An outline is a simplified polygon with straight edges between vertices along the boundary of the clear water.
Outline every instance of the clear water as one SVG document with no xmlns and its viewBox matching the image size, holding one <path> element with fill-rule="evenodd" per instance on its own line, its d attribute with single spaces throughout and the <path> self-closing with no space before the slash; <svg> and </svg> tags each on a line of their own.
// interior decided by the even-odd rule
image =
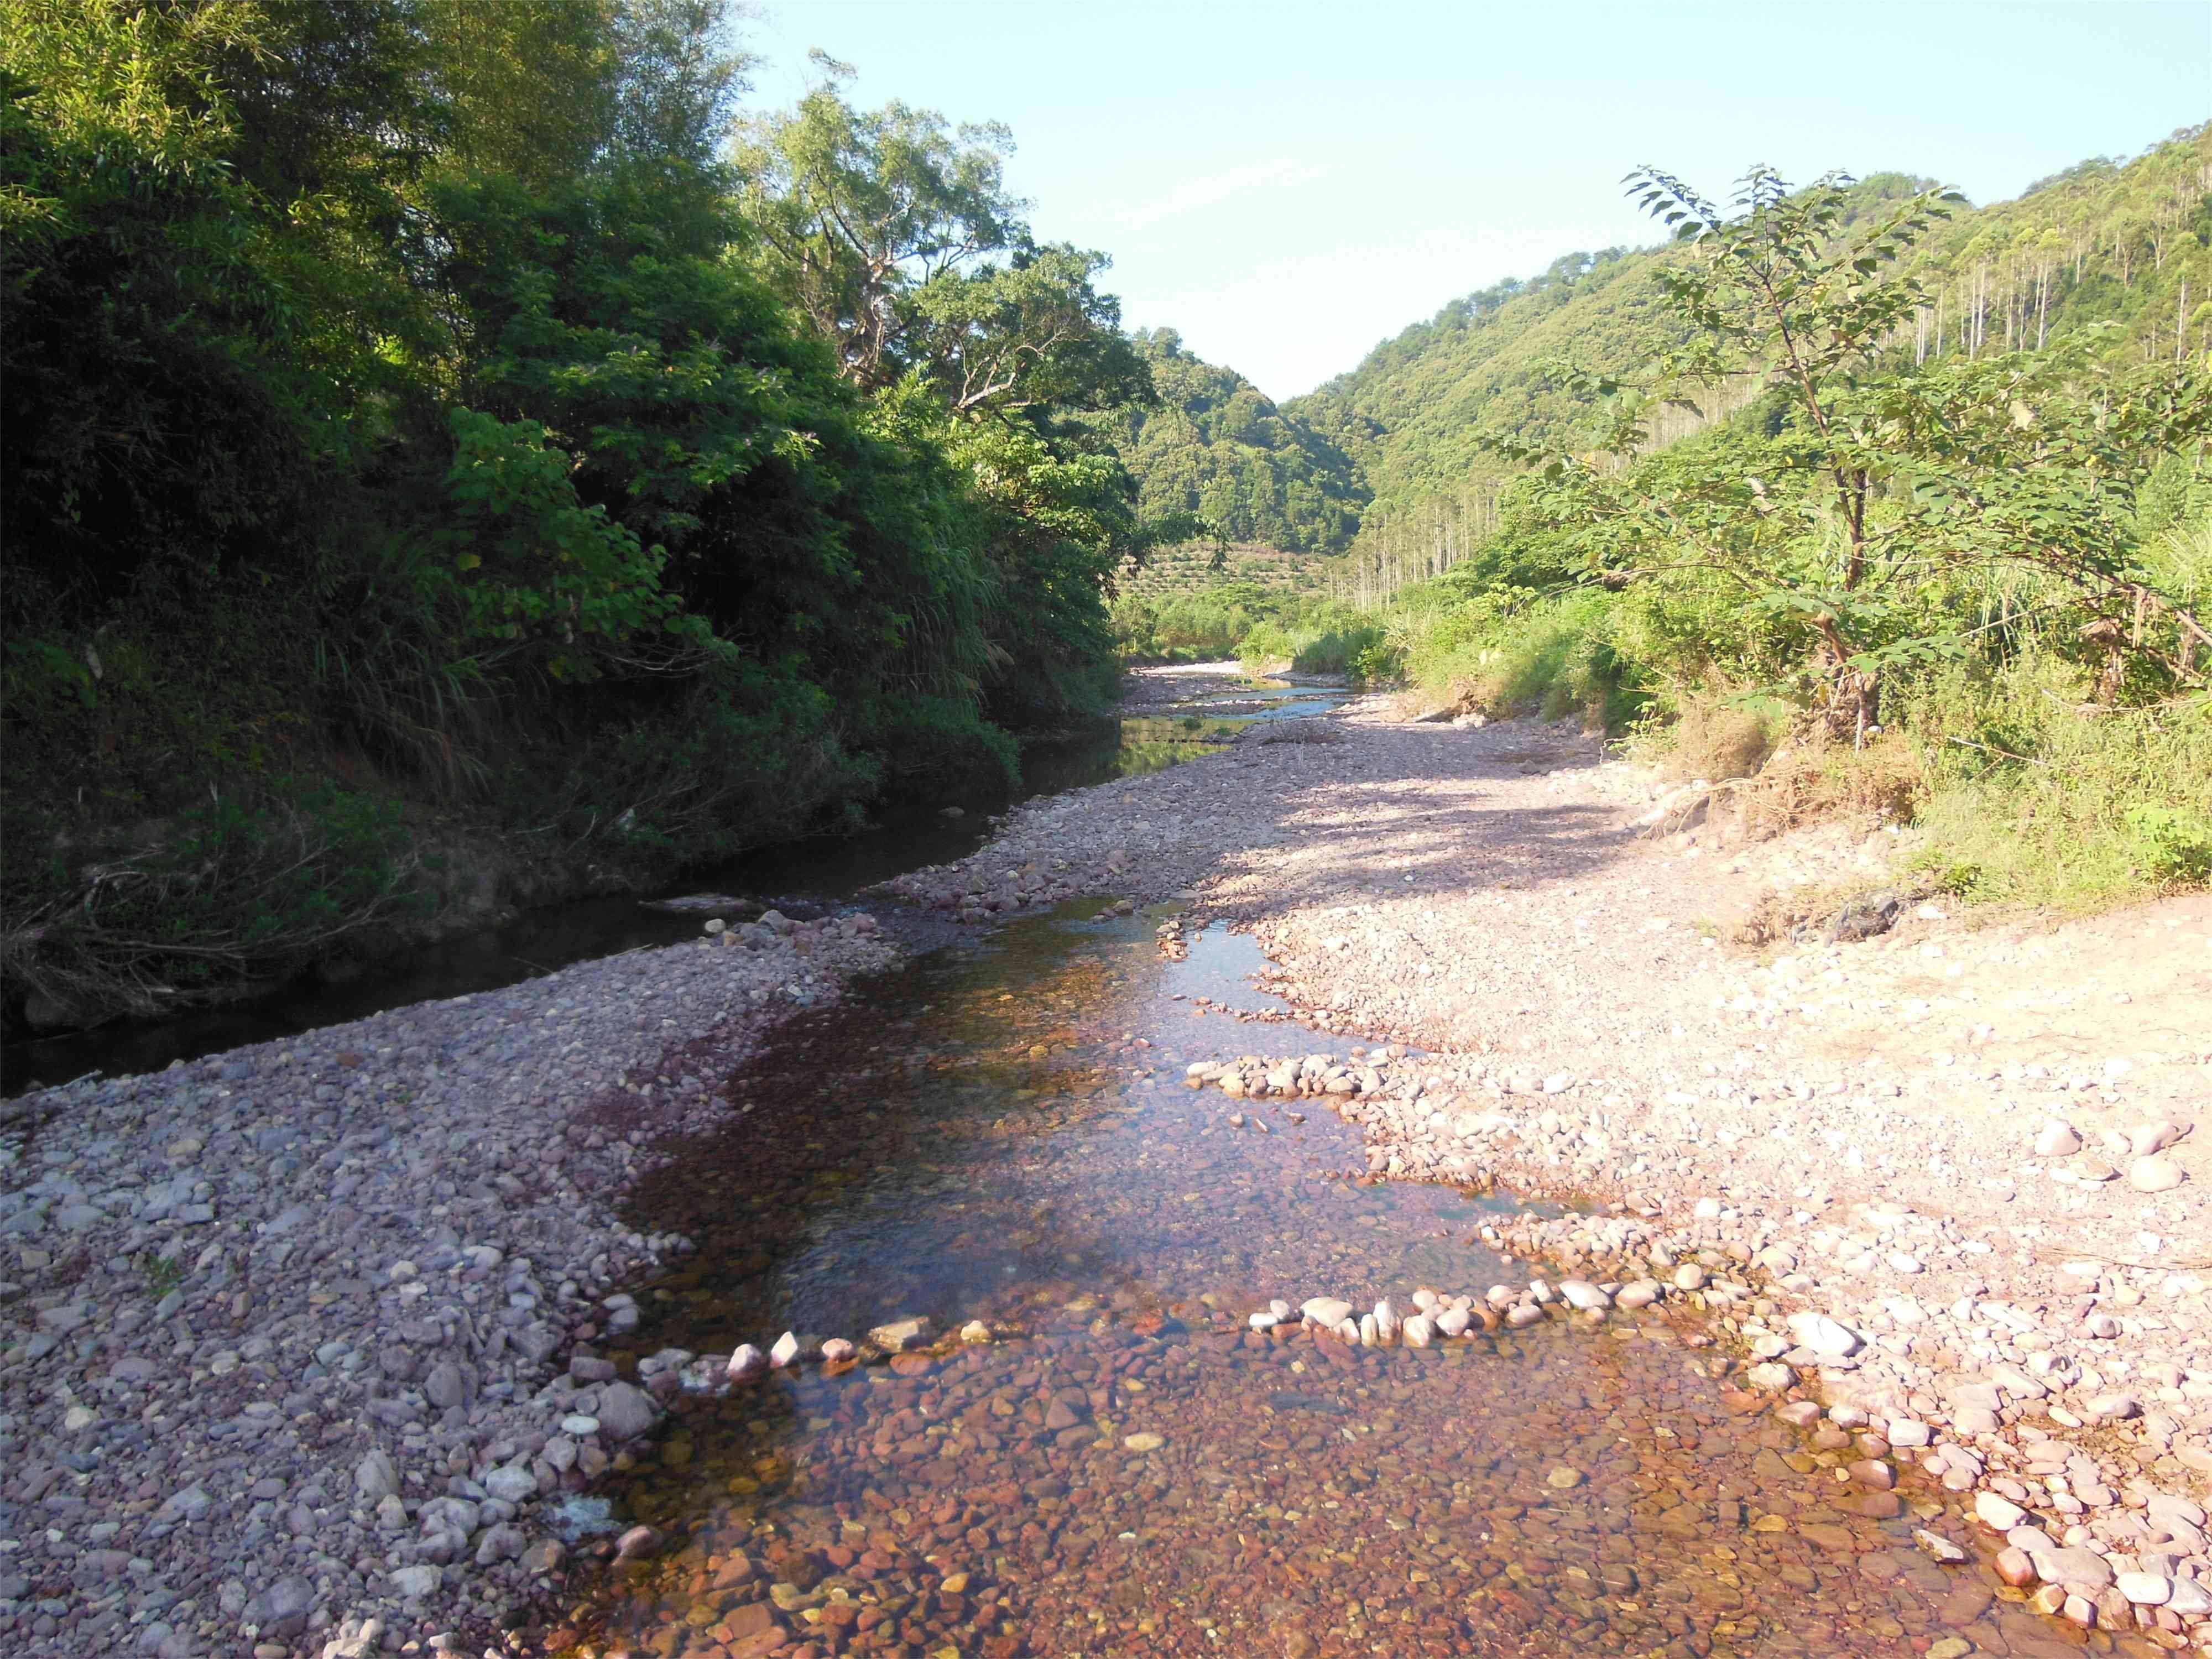
<svg viewBox="0 0 2212 1659">
<path fill-rule="evenodd" d="M 1948 1495 L 1905 1476 L 1897 1500 L 1838 1485 L 1854 1449 L 1820 1450 L 1726 1382 L 1692 1330 L 1650 1315 L 1478 1336 L 1426 1350 L 1358 1350 L 1244 1322 L 1267 1299 L 1474 1292 L 1530 1275 L 1486 1249 L 1479 1230 L 1509 1199 L 1368 1180 L 1358 1135 L 1316 1101 L 1233 1101 L 1182 1085 L 1188 1060 L 1346 1049 L 1343 1039 L 1201 1011 L 1197 998 L 1258 1011 L 1251 942 L 1214 931 L 1170 961 L 1145 915 L 1100 923 L 1071 906 L 867 983 L 852 1003 L 805 1019 L 726 1085 L 738 1115 L 717 1133 L 664 1147 L 667 1161 L 634 1190 L 633 1225 L 689 1232 L 698 1256 L 638 1295 L 647 1317 L 617 1362 L 670 1345 L 708 1353 L 781 1334 L 858 1338 L 881 1321 L 926 1314 L 944 1339 L 884 1364 L 801 1368 L 722 1395 L 684 1398 L 656 1449 L 609 1486 L 620 1521 L 655 1526 L 669 1541 L 659 1559 L 587 1571 L 527 1638 L 532 1652 L 578 1654 L 1268 1655 L 1915 1655 L 1954 1632 L 1993 1654 L 2063 1654 L 2068 1638 L 2014 1605 L 1985 1566 L 1941 1569 L 1913 1546 L 1914 1524 L 1971 1539 Z M 953 1334 L 977 1318 L 995 1332 L 983 1345 Z"/>
</svg>

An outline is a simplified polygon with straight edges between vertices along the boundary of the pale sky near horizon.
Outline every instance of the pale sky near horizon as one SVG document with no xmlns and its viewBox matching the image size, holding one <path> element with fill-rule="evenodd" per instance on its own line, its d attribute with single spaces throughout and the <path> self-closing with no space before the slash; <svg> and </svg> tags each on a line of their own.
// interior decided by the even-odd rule
<svg viewBox="0 0 2212 1659">
<path fill-rule="evenodd" d="M 1018 145 L 1007 170 L 1040 237 L 1104 249 L 1128 326 L 1173 326 L 1200 356 L 1233 366 L 1272 397 L 1286 398 L 1353 367 L 1370 348 L 1455 298 L 1510 276 L 1531 276 L 1567 252 L 1657 240 L 1617 182 L 1634 164 L 1657 163 L 1717 197 L 1752 162 L 1770 162 L 1796 180 L 1833 168 L 1933 174 L 1985 204 L 2092 155 L 2128 155 L 2212 115 L 2212 0 L 1922 0 L 1921 3 L 1462 4 L 1133 0 L 769 0 L 741 32 L 757 64 L 749 109 L 790 105 L 811 81 L 806 51 L 817 46 L 859 70 L 848 94 L 866 106 L 896 99 L 962 121 L 1003 120 Z"/>
</svg>

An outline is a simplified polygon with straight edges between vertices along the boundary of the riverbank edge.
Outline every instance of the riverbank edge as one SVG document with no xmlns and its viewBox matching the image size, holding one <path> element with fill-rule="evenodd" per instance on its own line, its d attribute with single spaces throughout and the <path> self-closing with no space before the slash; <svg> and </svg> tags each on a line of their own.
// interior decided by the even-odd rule
<svg viewBox="0 0 2212 1659">
<path fill-rule="evenodd" d="M 538 1401 L 546 1385 L 623 1328 L 632 1285 L 690 1252 L 688 1239 L 634 1233 L 620 1218 L 626 1193 L 663 1144 L 729 1116 L 726 1080 L 789 1017 L 840 1000 L 854 978 L 892 969 L 908 952 L 856 911 L 811 924 L 762 925 L 591 961 L 496 990 L 401 1008 L 131 1078 L 88 1079 L 22 1097 L 1 1141 L 16 1180 L 0 1199 L 0 1229 L 15 1259 L 0 1266 L 11 1334 L 0 1354 L 0 1505 L 24 1535 L 0 1559 L 10 1652 L 59 1656 L 122 1648 L 155 1656 L 362 1654 L 491 1635 L 501 1609 L 526 1601 L 562 1553 L 545 1504 L 580 1489 L 659 1421 L 660 1392 L 611 1379 L 591 1427 Z M 452 1498 L 475 1507 L 458 1553 L 419 1529 L 425 1508 Z M 556 1063 L 540 1063 L 548 1013 L 588 1003 L 593 1016 L 562 1024 Z M 240 1461 L 227 1447 L 283 1436 L 285 1444 Z M 250 1399 L 289 1389 L 282 1406 L 252 1415 Z M 368 1176 L 380 1158 L 406 1168 Z"/>
</svg>

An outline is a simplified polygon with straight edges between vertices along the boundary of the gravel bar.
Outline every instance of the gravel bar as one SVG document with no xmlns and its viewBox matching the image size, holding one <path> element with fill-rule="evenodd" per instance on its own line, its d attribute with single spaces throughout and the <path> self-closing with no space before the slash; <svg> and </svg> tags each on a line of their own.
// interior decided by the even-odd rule
<svg viewBox="0 0 2212 1659">
<path fill-rule="evenodd" d="M 896 955 L 865 915 L 796 925 L 775 915 L 687 945 L 629 951 L 496 991 L 411 1006 L 137 1078 L 82 1081 L 15 1102 L 0 1212 L 0 1649 L 18 1656 L 325 1655 L 477 1649 L 562 1556 L 557 1505 L 653 1429 L 674 1372 L 621 1382 L 590 1346 L 635 1325 L 637 1310 L 622 1291 L 689 1243 L 628 1231 L 615 1207 L 662 1134 L 709 1124 L 732 1063 L 787 1011 L 836 999 L 847 975 L 888 966 Z"/>
</svg>

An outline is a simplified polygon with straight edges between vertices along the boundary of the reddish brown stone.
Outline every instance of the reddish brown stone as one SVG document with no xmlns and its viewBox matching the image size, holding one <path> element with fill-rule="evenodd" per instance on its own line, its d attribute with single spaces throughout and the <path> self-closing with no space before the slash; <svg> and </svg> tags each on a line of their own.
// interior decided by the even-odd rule
<svg viewBox="0 0 2212 1659">
<path fill-rule="evenodd" d="M 755 1637 L 766 1631 L 781 1631 L 781 1626 L 773 1605 L 765 1601 L 745 1604 L 731 1610 L 721 1622 L 726 1638 L 732 1644 Z"/>
</svg>

